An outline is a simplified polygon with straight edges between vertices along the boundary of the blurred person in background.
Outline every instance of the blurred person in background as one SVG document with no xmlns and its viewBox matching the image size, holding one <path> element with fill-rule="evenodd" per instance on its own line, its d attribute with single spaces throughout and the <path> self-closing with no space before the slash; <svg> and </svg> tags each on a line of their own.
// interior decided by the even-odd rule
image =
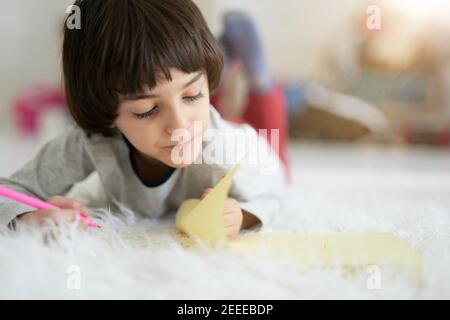
<svg viewBox="0 0 450 320">
<path fill-rule="evenodd" d="M 223 32 L 218 38 L 225 56 L 225 67 L 218 92 L 213 96 L 211 102 L 225 119 L 234 122 L 246 122 L 256 129 L 279 129 L 279 154 L 284 164 L 288 168 L 287 142 L 289 133 L 293 136 L 320 138 L 353 140 L 374 133 L 386 131 L 386 124 L 382 115 L 375 107 L 361 99 L 349 95 L 345 95 L 332 90 L 322 83 L 316 81 L 306 80 L 293 83 L 277 83 L 267 60 L 267 54 L 256 24 L 250 16 L 243 12 L 235 10 L 224 13 L 223 19 Z M 50 110 L 57 108 L 64 104 L 64 95 L 61 88 L 36 88 L 19 96 L 14 102 L 13 111 L 16 123 L 24 134 L 33 135 L 39 132 L 42 120 Z M 273 143 L 268 136 L 269 143 Z"/>
<path fill-rule="evenodd" d="M 387 130 L 387 125 L 383 116 L 375 107 L 360 99 L 333 91 L 320 82 L 314 81 L 299 81 L 295 83 L 277 83 L 267 60 L 267 55 L 256 25 L 252 18 L 244 12 L 238 11 L 230 11 L 224 14 L 223 20 L 224 30 L 219 39 L 225 54 L 225 67 L 222 84 L 218 94 L 212 98 L 213 103 L 224 118 L 236 121 L 242 120 L 249 123 L 256 128 L 280 128 L 280 147 L 282 160 L 287 162 L 285 129 L 289 124 L 291 136 L 296 136 L 353 140 L 367 135 L 372 132 L 382 132 Z M 244 78 L 244 85 L 240 85 L 242 81 L 242 74 Z"/>
</svg>

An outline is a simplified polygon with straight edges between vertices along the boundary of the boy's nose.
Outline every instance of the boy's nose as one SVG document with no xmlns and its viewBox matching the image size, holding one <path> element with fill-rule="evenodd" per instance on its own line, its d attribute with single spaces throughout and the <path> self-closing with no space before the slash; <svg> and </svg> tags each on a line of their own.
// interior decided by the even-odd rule
<svg viewBox="0 0 450 320">
<path fill-rule="evenodd" d="M 188 129 L 189 127 L 189 123 L 187 115 L 183 113 L 183 112 L 180 107 L 176 106 L 174 106 L 170 108 L 170 112 L 168 114 L 167 124 L 166 131 L 168 134 L 172 134 L 175 130 L 180 129 Z"/>
</svg>

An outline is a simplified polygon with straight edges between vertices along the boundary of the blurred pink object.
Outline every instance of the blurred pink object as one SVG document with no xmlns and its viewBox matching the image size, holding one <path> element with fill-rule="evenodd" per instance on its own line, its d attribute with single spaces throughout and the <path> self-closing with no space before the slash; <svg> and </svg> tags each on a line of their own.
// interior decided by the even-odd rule
<svg viewBox="0 0 450 320">
<path fill-rule="evenodd" d="M 66 110 L 64 93 L 62 89 L 58 87 L 49 87 L 39 86 L 34 88 L 22 95 L 16 98 L 13 103 L 13 114 L 15 122 L 22 133 L 26 135 L 33 135 L 37 134 L 39 127 L 39 121 L 43 114 L 44 114 L 51 109 L 61 109 Z"/>
</svg>

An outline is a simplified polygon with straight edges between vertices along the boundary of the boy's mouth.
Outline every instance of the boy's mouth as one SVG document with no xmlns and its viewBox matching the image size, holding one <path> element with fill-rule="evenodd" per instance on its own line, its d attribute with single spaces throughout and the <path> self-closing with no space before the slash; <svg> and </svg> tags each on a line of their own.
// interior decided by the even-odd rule
<svg viewBox="0 0 450 320">
<path fill-rule="evenodd" d="M 175 148 L 179 149 L 188 147 L 194 141 L 196 137 L 194 137 L 190 139 L 190 140 L 183 143 L 173 144 L 165 147 L 163 148 L 168 149 L 170 150 Z"/>
<path fill-rule="evenodd" d="M 171 149 L 176 148 L 180 148 L 187 147 L 192 141 L 192 139 L 188 141 L 183 143 L 171 145 L 166 147 L 167 148 Z"/>
</svg>

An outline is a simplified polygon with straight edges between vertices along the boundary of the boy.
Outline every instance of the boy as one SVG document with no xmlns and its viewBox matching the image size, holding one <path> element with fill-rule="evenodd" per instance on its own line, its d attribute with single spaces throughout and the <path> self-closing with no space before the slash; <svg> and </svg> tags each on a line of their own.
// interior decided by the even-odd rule
<svg viewBox="0 0 450 320">
<path fill-rule="evenodd" d="M 217 151 L 227 154 L 233 153 L 229 135 L 221 136 L 223 132 L 233 132 L 243 141 L 257 141 L 245 153 L 251 157 L 265 153 L 272 164 L 280 161 L 263 139 L 252 140 L 255 135 L 249 126 L 236 126 L 225 122 L 210 104 L 209 95 L 218 85 L 223 65 L 223 56 L 202 15 L 191 0 L 121 0 L 115 1 L 93 0 L 79 0 L 74 3 L 81 9 L 81 29 L 65 30 L 62 56 L 66 99 L 71 113 L 77 125 L 46 145 L 30 163 L 7 179 L 0 179 L 0 184 L 48 201 L 63 210 L 38 210 L 0 198 L 0 224 L 12 226 L 17 223 L 40 225 L 49 218 L 59 224 L 63 220 L 73 221 L 83 209 L 81 204 L 64 196 L 74 184 L 82 180 L 94 171 L 98 172 L 108 200 L 114 211 L 119 203 L 144 216 L 156 217 L 176 211 L 185 198 L 198 198 L 219 180 L 239 159 L 234 159 L 234 163 L 211 162 L 212 154 L 205 153 L 206 135 Z M 268 222 L 282 211 L 283 172 L 278 166 L 268 174 L 261 171 L 262 165 L 244 164 L 236 177 L 224 210 L 224 223 L 227 236 L 232 239 L 243 229 Z M 210 136 L 207 130 L 214 130 L 220 134 Z"/>
</svg>

